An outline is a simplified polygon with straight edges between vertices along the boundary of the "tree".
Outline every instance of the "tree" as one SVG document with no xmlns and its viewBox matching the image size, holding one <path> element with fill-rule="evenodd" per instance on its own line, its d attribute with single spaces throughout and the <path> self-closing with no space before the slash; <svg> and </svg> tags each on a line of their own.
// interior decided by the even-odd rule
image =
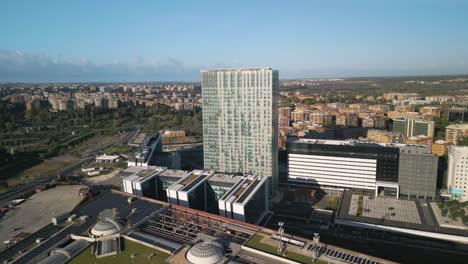
<svg viewBox="0 0 468 264">
<path fill-rule="evenodd" d="M 448 213 L 448 208 L 447 210 L 446 208 L 441 211 L 442 216 L 446 217 Z"/>
<path fill-rule="evenodd" d="M 457 145 L 462 146 L 468 146 L 468 136 L 463 136 L 465 137 L 460 138 L 458 141 Z"/>
<path fill-rule="evenodd" d="M 466 215 L 462 217 L 462 221 L 466 226 L 468 223 L 468 215 Z"/>
</svg>

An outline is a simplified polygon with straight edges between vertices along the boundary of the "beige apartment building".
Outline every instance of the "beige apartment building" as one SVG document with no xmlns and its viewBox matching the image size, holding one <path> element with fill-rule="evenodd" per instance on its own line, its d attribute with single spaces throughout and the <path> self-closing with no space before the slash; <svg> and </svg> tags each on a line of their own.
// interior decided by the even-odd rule
<svg viewBox="0 0 468 264">
<path fill-rule="evenodd" d="M 403 136 L 402 134 L 384 130 L 383 130 L 372 129 L 368 130 L 367 138 L 372 142 L 379 143 L 402 143 L 403 141 Z"/>
<path fill-rule="evenodd" d="M 468 136 L 468 124 L 458 124 L 454 125 L 450 125 L 446 127 L 446 142 L 456 145 L 457 145 L 458 141 L 463 137 Z"/>
</svg>

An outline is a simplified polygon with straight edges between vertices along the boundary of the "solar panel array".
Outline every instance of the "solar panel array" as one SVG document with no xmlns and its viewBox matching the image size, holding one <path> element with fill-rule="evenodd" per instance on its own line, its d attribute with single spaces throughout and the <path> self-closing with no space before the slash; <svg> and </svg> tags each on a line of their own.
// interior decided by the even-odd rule
<svg viewBox="0 0 468 264">
<path fill-rule="evenodd" d="M 80 234 L 87 230 L 91 225 L 91 223 L 84 223 L 81 225 L 74 225 L 67 227 L 60 232 L 54 235 L 40 244 L 38 246 L 22 255 L 21 257 L 16 260 L 15 264 L 24 264 L 28 263 L 45 252 L 49 252 L 54 249 L 54 246 L 67 238 L 71 234 Z"/>
<path fill-rule="evenodd" d="M 45 239 L 60 231 L 60 227 L 50 224 L 45 227 L 30 235 L 21 241 L 11 246 L 0 253 L 0 262 L 3 262 L 11 258 L 20 252 L 29 247 L 35 243 L 36 243 L 36 239 L 41 238 Z"/>
<path fill-rule="evenodd" d="M 166 205 L 156 203 L 142 199 L 137 199 L 130 203 L 127 200 L 129 196 L 112 192 L 106 192 L 80 207 L 72 213 L 79 217 L 85 215 L 89 216 L 87 222 L 76 221 L 73 225 L 65 227 L 54 226 L 50 224 L 35 233 L 0 253 L 0 261 L 8 260 L 15 256 L 21 251 L 33 245 L 37 238 L 47 239 L 40 244 L 17 258 L 15 263 L 27 263 L 33 260 L 45 252 L 49 252 L 55 248 L 57 244 L 66 239 L 69 235 L 73 234 L 78 235 L 83 234 L 99 220 L 100 213 L 107 209 L 115 210 L 117 214 L 116 217 L 120 218 L 127 219 L 127 224 L 133 224 L 143 219 L 152 213 L 159 210 Z"/>
</svg>

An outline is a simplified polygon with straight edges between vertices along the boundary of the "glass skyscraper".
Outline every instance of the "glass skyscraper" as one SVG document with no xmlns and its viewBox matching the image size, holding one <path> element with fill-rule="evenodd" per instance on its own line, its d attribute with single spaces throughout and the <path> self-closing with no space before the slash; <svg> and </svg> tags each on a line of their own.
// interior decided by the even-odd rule
<svg viewBox="0 0 468 264">
<path fill-rule="evenodd" d="M 278 71 L 270 68 L 247 68 L 243 69 L 201 70 L 203 124 L 204 168 L 219 172 L 228 173 L 246 173 L 272 177 L 273 188 L 277 187 L 278 167 L 277 154 L 278 156 L 277 96 L 279 89 Z"/>
</svg>

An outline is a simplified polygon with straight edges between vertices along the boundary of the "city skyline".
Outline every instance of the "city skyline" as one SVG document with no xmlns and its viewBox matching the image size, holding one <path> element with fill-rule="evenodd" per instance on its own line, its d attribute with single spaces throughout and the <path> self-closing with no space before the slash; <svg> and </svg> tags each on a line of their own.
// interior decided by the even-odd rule
<svg viewBox="0 0 468 264">
<path fill-rule="evenodd" d="M 468 32 L 462 27 L 468 23 L 465 13 L 468 3 L 461 1 L 418 1 L 409 2 L 386 2 L 360 1 L 345 3 L 335 1 L 324 3 L 312 1 L 295 1 L 287 5 L 274 4 L 262 1 L 240 4 L 226 8 L 209 1 L 193 3 L 141 1 L 130 6 L 118 1 L 109 4 L 84 1 L 77 3 L 18 1 L 3 3 L 2 8 L 7 11 L 0 19 L 0 34 L 5 37 L 0 46 L 0 82 L 73 82 L 198 81 L 199 69 L 224 68 L 237 68 L 249 66 L 271 66 L 282 71 L 283 78 L 297 78 L 461 74 L 468 74 Z"/>
<path fill-rule="evenodd" d="M 417 0 L 405 1 L 345 0 L 169 1 L 96 1 L 18 0 L 2 3 L 0 54 L 0 239 L 0 263 L 91 263 L 246 264 L 337 263 L 360 264 L 434 263 L 465 263 L 468 256 L 468 93 L 468 0 Z"/>
</svg>

